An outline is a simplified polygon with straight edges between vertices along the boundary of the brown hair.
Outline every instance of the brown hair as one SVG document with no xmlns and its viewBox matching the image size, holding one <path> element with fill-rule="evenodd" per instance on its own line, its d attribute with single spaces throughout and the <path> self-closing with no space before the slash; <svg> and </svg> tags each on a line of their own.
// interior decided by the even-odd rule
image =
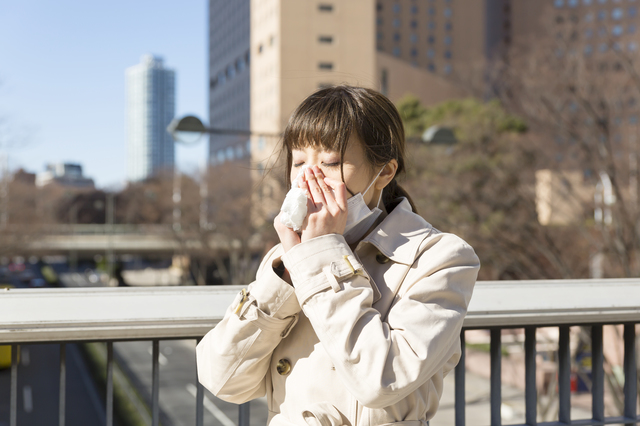
<svg viewBox="0 0 640 426">
<path fill-rule="evenodd" d="M 355 133 L 362 144 L 368 164 L 373 168 L 380 168 L 394 158 L 398 163 L 398 168 L 392 181 L 384 188 L 382 198 L 384 205 L 388 205 L 398 197 L 406 197 L 415 213 L 416 209 L 413 201 L 403 188 L 399 186 L 396 180 L 405 170 L 405 138 L 403 126 L 399 113 L 391 101 L 379 92 L 367 88 L 339 85 L 319 90 L 308 97 L 299 105 L 290 118 L 283 135 L 283 148 L 286 153 L 286 178 L 287 187 L 291 186 L 290 175 L 292 164 L 292 150 L 303 148 L 309 145 L 340 153 L 341 163 L 351 135 Z M 344 182 L 344 176 L 341 164 L 341 175 Z"/>
</svg>

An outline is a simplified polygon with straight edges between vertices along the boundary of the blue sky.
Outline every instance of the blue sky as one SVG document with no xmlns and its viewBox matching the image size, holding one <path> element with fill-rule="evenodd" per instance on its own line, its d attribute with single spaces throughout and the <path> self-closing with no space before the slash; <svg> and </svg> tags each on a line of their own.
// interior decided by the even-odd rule
<svg viewBox="0 0 640 426">
<path fill-rule="evenodd" d="M 22 167 L 32 172 L 42 171 L 48 162 L 77 162 L 83 164 L 85 175 L 94 178 L 99 187 L 114 187 L 123 183 L 126 176 L 125 106 L 124 69 L 138 63 L 141 55 L 150 53 L 162 56 L 167 66 L 176 70 L 177 95 L 176 116 L 193 113 L 207 120 L 207 2 L 203 0 L 172 1 L 158 0 L 111 0 L 107 2 L 80 0 L 34 0 L 0 1 L 0 152 L 8 153 L 10 168 L 15 169 Z M 177 146 L 176 152 L 178 165 L 184 171 L 191 172 L 204 164 L 207 151 L 206 142 L 190 147 Z"/>
</svg>

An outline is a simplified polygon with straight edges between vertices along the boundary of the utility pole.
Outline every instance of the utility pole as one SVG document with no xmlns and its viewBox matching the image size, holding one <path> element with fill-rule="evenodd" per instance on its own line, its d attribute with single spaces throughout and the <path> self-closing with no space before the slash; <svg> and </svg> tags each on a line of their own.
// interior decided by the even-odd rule
<svg viewBox="0 0 640 426">
<path fill-rule="evenodd" d="M 113 245 L 114 223 L 115 204 L 114 195 L 113 191 L 106 194 L 106 222 L 107 240 L 106 261 L 107 273 L 110 281 L 113 277 L 114 273 L 114 254 Z"/>
<path fill-rule="evenodd" d="M 176 166 L 174 169 L 173 194 L 172 198 L 174 206 L 173 213 L 173 228 L 174 232 L 181 232 L 181 209 L 180 205 L 181 201 L 181 176 L 179 171 Z"/>
<path fill-rule="evenodd" d="M 8 154 L 0 154 L 0 223 L 0 229 L 3 230 L 7 228 L 9 211 L 8 207 L 9 176 L 8 167 Z"/>
</svg>

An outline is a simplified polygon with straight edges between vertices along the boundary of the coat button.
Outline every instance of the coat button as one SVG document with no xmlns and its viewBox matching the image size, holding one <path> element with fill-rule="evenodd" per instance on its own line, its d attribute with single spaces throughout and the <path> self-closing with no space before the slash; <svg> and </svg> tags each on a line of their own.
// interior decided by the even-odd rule
<svg viewBox="0 0 640 426">
<path fill-rule="evenodd" d="M 284 358 L 279 360 L 276 366 L 276 369 L 279 374 L 284 376 L 289 374 L 291 370 L 291 364 L 289 360 Z"/>
<path fill-rule="evenodd" d="M 382 253 L 378 253 L 376 256 L 376 261 L 381 264 L 385 264 L 385 263 L 389 262 L 390 259 L 383 254 Z"/>
</svg>

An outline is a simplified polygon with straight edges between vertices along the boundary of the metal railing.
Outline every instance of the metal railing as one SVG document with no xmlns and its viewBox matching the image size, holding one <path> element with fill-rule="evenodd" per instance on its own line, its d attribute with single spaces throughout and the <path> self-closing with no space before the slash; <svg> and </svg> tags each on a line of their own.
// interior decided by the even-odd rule
<svg viewBox="0 0 640 426">
<path fill-rule="evenodd" d="M 640 323 L 640 279 L 619 280 L 506 281 L 477 283 L 462 333 L 463 356 L 455 371 L 455 426 L 465 426 L 465 330 L 490 329 L 490 389 L 491 426 L 501 426 L 501 329 L 525 328 L 525 389 L 526 425 L 600 425 L 620 423 L 631 425 L 639 422 L 636 410 L 637 393 L 636 342 L 635 324 Z M 159 341 L 166 339 L 199 339 L 219 321 L 242 286 L 219 287 L 106 288 L 62 289 L 12 289 L 0 293 L 0 344 L 12 344 L 12 359 L 10 389 L 10 426 L 17 426 L 17 353 L 19 344 L 41 342 L 60 343 L 59 425 L 64 425 L 66 389 L 66 342 L 102 341 L 107 343 L 106 426 L 113 425 L 113 341 L 152 340 L 152 393 L 151 397 L 152 425 L 159 425 Z M 559 328 L 558 355 L 559 408 L 558 421 L 538 424 L 536 408 L 536 328 L 552 326 Z M 575 325 L 591 325 L 593 368 L 592 379 L 592 418 L 571 420 L 569 327 Z M 624 324 L 624 403 L 624 415 L 620 417 L 604 417 L 604 390 L 602 326 L 606 324 Z M 196 425 L 203 425 L 204 390 L 198 382 L 196 397 Z M 239 425 L 249 425 L 249 405 L 245 404 L 239 408 Z"/>
</svg>

